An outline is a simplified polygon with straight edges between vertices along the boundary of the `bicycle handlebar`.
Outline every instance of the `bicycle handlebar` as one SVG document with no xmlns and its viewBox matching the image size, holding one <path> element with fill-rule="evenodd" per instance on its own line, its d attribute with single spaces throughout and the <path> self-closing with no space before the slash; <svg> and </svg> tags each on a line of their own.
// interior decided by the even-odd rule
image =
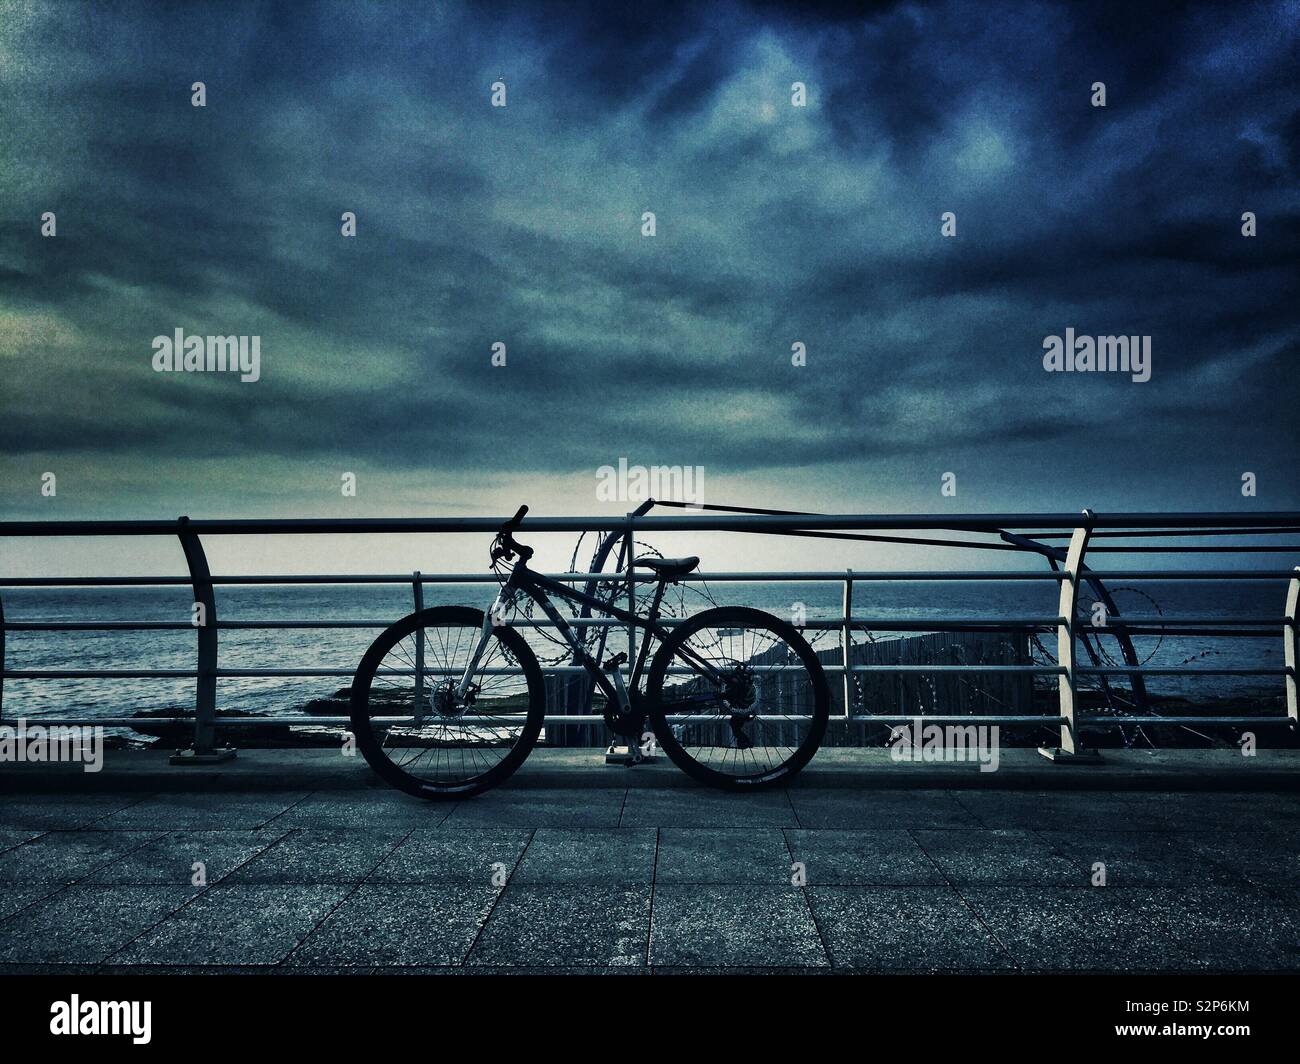
<svg viewBox="0 0 1300 1064">
<path fill-rule="evenodd" d="M 521 505 L 514 516 L 501 527 L 491 550 L 491 557 L 494 562 L 503 556 L 508 562 L 517 553 L 522 561 L 528 561 L 533 555 L 533 549 L 514 540 L 512 534 L 519 526 L 528 511 L 528 505 Z"/>
</svg>

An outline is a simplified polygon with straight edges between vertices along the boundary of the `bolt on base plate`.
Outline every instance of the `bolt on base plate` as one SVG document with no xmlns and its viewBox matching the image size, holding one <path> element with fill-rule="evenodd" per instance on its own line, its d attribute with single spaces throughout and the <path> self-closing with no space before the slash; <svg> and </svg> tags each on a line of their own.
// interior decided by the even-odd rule
<svg viewBox="0 0 1300 1064">
<path fill-rule="evenodd" d="M 1058 747 L 1039 747 L 1038 752 L 1052 762 L 1057 763 L 1100 764 L 1104 761 L 1099 752 L 1093 749 L 1071 752 Z"/>
<path fill-rule="evenodd" d="M 169 758 L 169 765 L 208 765 L 220 763 L 234 759 L 236 755 L 236 750 L 232 748 L 220 748 L 207 752 L 201 753 L 192 749 L 178 750 Z"/>
</svg>

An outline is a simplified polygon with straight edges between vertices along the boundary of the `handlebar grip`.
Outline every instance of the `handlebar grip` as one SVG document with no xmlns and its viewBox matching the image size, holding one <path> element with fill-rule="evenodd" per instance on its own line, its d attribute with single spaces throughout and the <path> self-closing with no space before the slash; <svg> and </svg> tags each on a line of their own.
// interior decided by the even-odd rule
<svg viewBox="0 0 1300 1064">
<path fill-rule="evenodd" d="M 521 505 L 513 517 L 503 525 L 499 533 L 492 552 L 493 562 L 503 556 L 508 560 L 512 560 L 516 552 L 525 561 L 532 557 L 532 549 L 524 545 L 516 543 L 513 539 L 512 533 L 517 528 L 528 511 L 528 505 Z"/>
</svg>

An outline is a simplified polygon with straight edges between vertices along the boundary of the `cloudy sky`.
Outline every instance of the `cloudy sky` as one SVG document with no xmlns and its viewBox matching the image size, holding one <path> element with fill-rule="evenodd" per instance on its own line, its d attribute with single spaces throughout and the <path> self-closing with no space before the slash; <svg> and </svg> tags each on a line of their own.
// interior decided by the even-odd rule
<svg viewBox="0 0 1300 1064">
<path fill-rule="evenodd" d="M 1298 507 L 1300 123 L 1295 2 L 1132 12 L 1129 4 L 790 4 L 594 5 L 213 4 L 208 11 L 0 1 L 0 513 L 7 518 L 496 514 L 528 501 L 537 513 L 621 513 L 628 505 L 597 500 L 595 469 L 614 463 L 702 465 L 707 501 L 836 511 L 1283 509 Z M 174 331 L 261 336 L 261 379 L 153 372 L 151 339 Z M 1150 334 L 1153 378 L 1044 373 L 1043 339 L 1071 327 L 1081 334 Z M 1258 475 L 1258 497 L 1241 497 L 1242 472 Z M 340 235 L 341 212 L 356 212 L 357 237 Z M 57 473 L 57 499 L 40 496 L 45 471 Z M 42 212 L 56 212 L 57 237 L 41 237 Z M 1257 214 L 1258 236 L 1241 236 L 1243 210 Z M 357 497 L 341 496 L 341 473 L 357 474 Z M 958 496 L 940 496 L 942 473 L 956 473 Z M 194 81 L 206 83 L 207 107 L 190 106 Z M 807 85 L 807 107 L 791 106 L 792 83 Z M 792 343 L 806 344 L 807 366 L 791 366 Z M 1107 106 L 1092 107 L 1093 82 L 1105 82 Z M 507 366 L 490 365 L 493 343 L 506 344 Z M 505 82 L 507 107 L 490 106 L 496 81 Z M 940 234 L 946 211 L 956 213 L 957 236 Z M 642 236 L 644 211 L 656 214 L 656 235 Z"/>
</svg>

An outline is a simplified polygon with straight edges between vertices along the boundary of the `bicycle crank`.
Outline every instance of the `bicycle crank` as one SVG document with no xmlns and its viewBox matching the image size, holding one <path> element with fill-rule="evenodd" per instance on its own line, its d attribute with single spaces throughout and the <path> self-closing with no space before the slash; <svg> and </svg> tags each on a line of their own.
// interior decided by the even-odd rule
<svg viewBox="0 0 1300 1064">
<path fill-rule="evenodd" d="M 639 739 L 645 731 L 645 713 L 638 705 L 629 706 L 627 710 L 621 710 L 619 706 L 607 704 L 603 714 L 606 725 L 617 735 L 621 737 Z"/>
</svg>

